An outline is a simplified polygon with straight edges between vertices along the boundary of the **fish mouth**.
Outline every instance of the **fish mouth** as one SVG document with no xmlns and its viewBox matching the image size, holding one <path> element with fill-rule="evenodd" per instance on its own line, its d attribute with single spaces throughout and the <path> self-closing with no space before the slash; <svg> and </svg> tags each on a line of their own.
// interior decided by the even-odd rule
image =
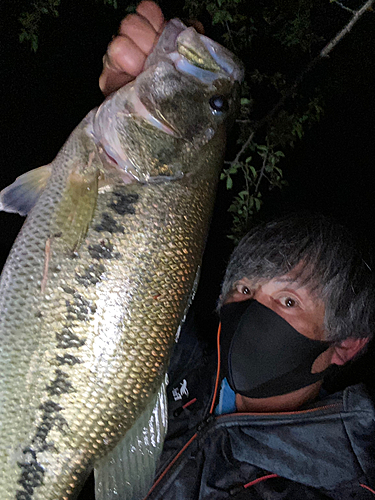
<svg viewBox="0 0 375 500">
<path fill-rule="evenodd" d="M 210 84 L 221 77 L 229 78 L 233 81 L 242 82 L 244 75 L 244 71 L 242 63 L 228 50 L 216 42 L 205 36 L 197 33 L 193 27 L 188 27 L 178 19 L 173 19 L 168 22 L 151 54 L 147 58 L 144 69 L 145 70 L 163 60 L 169 61 L 174 65 L 176 70 L 190 75 L 195 77 L 202 83 Z"/>
</svg>

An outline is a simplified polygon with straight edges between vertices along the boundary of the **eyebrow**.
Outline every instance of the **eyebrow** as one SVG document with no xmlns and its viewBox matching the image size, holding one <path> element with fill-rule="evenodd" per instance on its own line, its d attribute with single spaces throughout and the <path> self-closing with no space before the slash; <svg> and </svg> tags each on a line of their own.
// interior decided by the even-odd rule
<svg viewBox="0 0 375 500">
<path fill-rule="evenodd" d="M 295 291 L 297 291 L 301 289 L 306 289 L 310 294 L 311 292 L 307 286 L 302 283 L 297 279 L 280 277 L 275 279 L 275 284 L 278 285 L 278 284 L 283 286 L 288 285 L 292 286 Z"/>
<path fill-rule="evenodd" d="M 314 292 L 305 285 L 303 283 L 299 283 L 298 280 L 290 278 L 285 277 L 281 277 L 279 278 L 275 278 L 275 283 L 278 284 L 284 285 L 285 284 L 291 284 L 289 285 L 295 284 L 297 285 L 295 289 L 296 293 L 299 289 L 303 288 L 306 290 L 309 295 L 310 299 L 315 303 L 322 302 L 324 305 L 324 301 L 321 298 L 314 294 Z"/>
<path fill-rule="evenodd" d="M 304 286 L 300 284 L 299 285 L 298 280 L 290 278 L 286 278 L 280 277 L 275 279 L 275 283 L 279 283 L 282 284 L 287 283 L 291 284 L 295 283 L 296 284 L 300 286 L 298 287 L 300 287 Z"/>
</svg>

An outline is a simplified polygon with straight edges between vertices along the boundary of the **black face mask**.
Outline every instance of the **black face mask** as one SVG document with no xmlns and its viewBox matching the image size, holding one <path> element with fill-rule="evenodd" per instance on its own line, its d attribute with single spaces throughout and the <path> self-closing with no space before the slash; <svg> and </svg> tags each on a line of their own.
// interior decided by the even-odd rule
<svg viewBox="0 0 375 500">
<path fill-rule="evenodd" d="M 266 398 L 289 393 L 319 381 L 332 369 L 332 365 L 322 372 L 311 374 L 311 368 L 316 358 L 330 346 L 329 342 L 310 339 L 301 334 L 275 312 L 254 300 L 248 300 L 240 302 L 227 304 L 223 306 L 220 313 L 221 319 L 221 347 L 222 373 L 227 379 L 230 386 L 236 393 L 253 398 Z"/>
</svg>

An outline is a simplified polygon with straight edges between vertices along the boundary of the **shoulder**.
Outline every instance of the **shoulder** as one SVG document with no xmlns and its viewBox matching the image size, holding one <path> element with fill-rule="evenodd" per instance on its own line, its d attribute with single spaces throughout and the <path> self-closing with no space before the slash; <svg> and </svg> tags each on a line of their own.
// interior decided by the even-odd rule
<svg viewBox="0 0 375 500">
<path fill-rule="evenodd" d="M 373 497 L 362 485 L 374 488 L 375 480 L 375 465 L 373 461 L 375 450 L 374 408 L 366 390 L 362 385 L 357 385 L 321 399 L 308 408 L 294 412 L 263 414 L 231 414 L 212 419 L 206 426 L 187 430 L 183 435 L 183 440 L 173 439 L 166 442 L 168 461 L 173 457 L 179 457 L 163 481 L 163 496 L 154 498 L 195 498 L 201 500 L 216 498 L 233 498 L 232 493 L 239 498 L 299 498 L 348 500 L 355 497 L 363 499 Z M 184 495 L 178 496 L 182 490 Z"/>
<path fill-rule="evenodd" d="M 168 372 L 168 385 L 167 389 L 168 409 L 168 430 L 159 466 L 164 467 L 171 457 L 181 449 L 194 433 L 196 428 L 202 421 L 208 412 L 213 394 L 217 363 L 217 357 L 216 348 L 203 340 L 195 319 L 194 311 L 190 311 L 182 327 L 178 341 L 174 347 Z"/>
<path fill-rule="evenodd" d="M 169 387 L 173 386 L 179 383 L 188 376 L 190 377 L 196 374 L 201 364 L 206 364 L 208 358 L 214 358 L 216 353 L 216 346 L 211 342 L 204 340 L 205 336 L 196 318 L 195 309 L 191 307 L 182 326 L 175 345 L 172 352 L 170 364 L 168 369 Z"/>
</svg>

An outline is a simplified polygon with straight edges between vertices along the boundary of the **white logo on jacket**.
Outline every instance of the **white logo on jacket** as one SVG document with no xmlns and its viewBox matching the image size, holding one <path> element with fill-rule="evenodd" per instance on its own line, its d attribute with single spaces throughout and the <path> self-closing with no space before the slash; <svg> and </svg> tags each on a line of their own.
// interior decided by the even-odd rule
<svg viewBox="0 0 375 500">
<path fill-rule="evenodd" d="M 182 379 L 184 380 L 181 382 L 179 387 L 176 387 L 172 389 L 172 394 L 175 401 L 183 399 L 182 398 L 182 396 L 188 396 L 189 394 L 189 392 L 187 388 L 187 383 L 186 379 Z"/>
</svg>

